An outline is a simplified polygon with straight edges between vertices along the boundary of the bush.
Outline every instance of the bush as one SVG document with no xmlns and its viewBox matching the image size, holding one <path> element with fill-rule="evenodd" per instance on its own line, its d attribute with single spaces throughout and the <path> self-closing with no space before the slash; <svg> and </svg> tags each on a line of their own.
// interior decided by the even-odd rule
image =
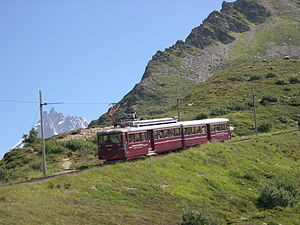
<svg viewBox="0 0 300 225">
<path fill-rule="evenodd" d="M 288 83 L 284 80 L 278 80 L 274 83 L 277 85 L 287 85 Z"/>
<path fill-rule="evenodd" d="M 235 103 L 237 104 L 233 104 L 229 106 L 227 106 L 227 110 L 228 109 L 232 111 L 240 111 L 245 110 L 249 108 L 247 105 L 241 104 Z"/>
<path fill-rule="evenodd" d="M 9 178 L 8 171 L 6 169 L 2 168 L 0 168 L 0 180 L 1 182 L 5 182 L 9 180 Z"/>
<path fill-rule="evenodd" d="M 258 131 L 263 133 L 264 132 L 269 132 L 271 129 L 272 125 L 269 123 L 266 122 L 262 123 L 262 124 L 258 126 Z"/>
<path fill-rule="evenodd" d="M 25 145 L 26 146 L 31 146 L 31 145 L 39 142 L 38 133 L 33 127 L 29 132 L 29 134 L 24 134 L 23 137 L 24 140 L 22 141 Z"/>
<path fill-rule="evenodd" d="M 259 190 L 260 191 L 260 195 L 258 199 L 258 203 L 261 207 L 268 208 L 273 208 L 278 206 L 281 207 L 293 206 L 296 203 L 297 189 L 296 185 L 290 179 L 283 177 L 275 177 L 270 180 L 262 185 L 261 186 Z"/>
<path fill-rule="evenodd" d="M 217 107 L 213 109 L 212 110 L 211 115 L 215 116 L 219 116 L 224 115 L 230 112 L 229 111 L 227 108 L 223 107 Z"/>
<path fill-rule="evenodd" d="M 59 154 L 64 152 L 68 150 L 60 144 L 53 142 L 46 142 L 46 149 L 47 153 L 52 154 Z"/>
<path fill-rule="evenodd" d="M 258 75 L 252 75 L 251 77 L 250 75 L 249 81 L 259 80 L 263 78 L 262 77 Z"/>
<path fill-rule="evenodd" d="M 264 97 L 260 100 L 260 104 L 265 105 L 266 105 L 267 102 L 271 102 L 274 103 L 279 101 L 277 97 L 269 96 L 262 96 Z"/>
<path fill-rule="evenodd" d="M 74 152 L 78 152 L 82 154 L 95 154 L 93 153 L 97 152 L 97 144 L 96 144 L 91 141 L 80 140 L 72 139 L 74 140 L 70 140 L 65 143 L 65 147 Z"/>
<path fill-rule="evenodd" d="M 300 83 L 300 79 L 297 77 L 290 77 L 289 80 L 290 84 L 295 84 Z"/>
<path fill-rule="evenodd" d="M 183 223 L 182 221 L 181 225 L 220 225 L 219 221 L 211 216 L 212 215 L 208 214 L 205 213 L 192 210 L 188 210 L 187 213 L 186 211 L 182 217 Z"/>
<path fill-rule="evenodd" d="M 201 114 L 197 115 L 195 119 L 197 120 L 206 119 L 208 118 L 208 114 L 206 113 L 199 113 Z"/>
<path fill-rule="evenodd" d="M 269 78 L 273 78 L 278 76 L 274 73 L 271 72 L 269 73 L 264 77 Z"/>
<path fill-rule="evenodd" d="M 31 162 L 29 165 L 30 168 L 34 170 L 41 170 L 41 162 L 37 161 L 33 161 L 35 162 Z"/>
</svg>

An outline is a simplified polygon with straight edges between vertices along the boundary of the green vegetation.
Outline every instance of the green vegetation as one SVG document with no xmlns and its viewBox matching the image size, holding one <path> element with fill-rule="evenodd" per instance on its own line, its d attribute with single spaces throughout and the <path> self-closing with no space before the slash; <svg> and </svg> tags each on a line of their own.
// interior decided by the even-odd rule
<svg viewBox="0 0 300 225">
<path fill-rule="evenodd" d="M 250 141 L 240 142 L 229 141 L 224 143 L 215 143 L 161 156 L 107 166 L 100 168 L 94 168 L 77 175 L 67 175 L 55 178 L 42 182 L 0 188 L 0 224 L 85 224 L 179 224 L 183 222 L 182 216 L 188 211 L 197 211 L 219 221 L 220 224 L 252 224 L 273 223 L 291 225 L 300 224 L 300 202 L 294 202 L 287 207 L 262 208 L 257 202 L 263 190 L 262 184 L 267 184 L 276 176 L 288 177 L 295 182 L 299 194 L 299 178 L 300 171 L 299 162 L 300 132 L 295 132 L 287 134 L 257 137 Z"/>
<path fill-rule="evenodd" d="M 85 167 L 89 167 L 100 163 L 97 159 L 97 150 L 96 137 L 90 140 L 77 140 L 77 139 L 65 141 L 59 141 L 59 136 L 55 136 L 46 140 L 47 169 L 49 174 L 60 172 L 66 169 L 77 169 Z M 37 133 L 32 129 L 28 135 L 24 135 L 24 142 L 26 147 L 21 149 L 15 149 L 5 154 L 3 158 L 0 162 L 0 182 L 13 182 L 21 180 L 25 180 L 42 176 L 41 169 L 41 149 L 40 138 L 37 137 Z M 70 166 L 67 168 L 63 168 L 64 160 L 70 161 Z"/>
<path fill-rule="evenodd" d="M 195 119 L 200 113 L 206 113 L 210 117 L 228 117 L 235 128 L 234 135 L 240 136 L 254 134 L 253 110 L 252 87 L 255 89 L 255 103 L 256 107 L 258 124 L 266 123 L 270 124 L 270 130 L 279 130 L 292 128 L 297 126 L 297 120 L 300 119 L 298 106 L 300 101 L 300 83 L 287 84 L 283 86 L 274 84 L 277 79 L 287 80 L 291 77 L 295 77 L 300 70 L 300 59 L 294 59 L 290 60 L 275 60 L 267 62 L 258 62 L 246 63 L 220 70 L 215 72 L 216 75 L 204 83 L 199 85 L 186 97 L 181 102 L 181 115 L 183 120 Z M 176 115 L 176 107 L 173 107 L 166 116 Z M 259 74 L 260 80 L 248 78 L 254 77 Z"/>
<path fill-rule="evenodd" d="M 298 192 L 297 187 L 293 181 L 292 180 L 285 177 L 274 177 L 262 185 L 260 189 L 260 195 L 258 199 L 258 204 L 263 207 L 266 208 L 283 207 L 292 206 L 296 204 L 297 192 Z"/>
<path fill-rule="evenodd" d="M 184 213 L 183 218 L 182 216 L 183 222 L 182 221 L 181 225 L 220 225 L 220 223 L 212 216 L 203 212 L 199 212 L 194 210 L 188 210 L 188 211 Z"/>
</svg>

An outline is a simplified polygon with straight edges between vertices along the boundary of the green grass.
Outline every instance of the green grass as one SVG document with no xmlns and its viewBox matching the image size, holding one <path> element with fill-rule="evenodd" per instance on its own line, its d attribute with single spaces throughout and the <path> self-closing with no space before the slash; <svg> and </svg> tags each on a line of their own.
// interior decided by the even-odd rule
<svg viewBox="0 0 300 225">
<path fill-rule="evenodd" d="M 264 210 L 256 206 L 259 186 L 273 176 L 278 175 L 288 176 L 296 181 L 299 188 L 299 179 L 300 171 L 299 160 L 300 132 L 295 132 L 290 134 L 260 137 L 246 142 L 239 142 L 215 143 L 185 150 L 181 152 L 130 162 L 123 163 L 90 170 L 77 175 L 62 176 L 43 182 L 13 186 L 0 189 L 0 224 L 177 224 L 181 222 L 181 217 L 186 209 L 204 210 L 213 215 L 224 223 L 245 224 L 261 224 L 265 222 L 273 222 L 290 225 L 299 224 L 300 220 L 299 212 L 300 208 L 300 202 L 293 207 Z M 239 217 L 247 218 L 247 221 L 240 221 Z"/>
<path fill-rule="evenodd" d="M 215 72 L 215 76 L 211 78 L 206 82 L 199 85 L 186 97 L 181 102 L 181 112 L 183 120 L 195 119 L 200 113 L 208 113 L 212 117 L 228 117 L 235 128 L 235 135 L 251 135 L 254 131 L 252 95 L 252 86 L 255 89 L 258 126 L 265 121 L 272 125 L 272 131 L 292 128 L 297 126 L 297 119 L 300 119 L 298 102 L 300 102 L 300 83 L 290 84 L 288 80 L 292 77 L 299 77 L 300 63 L 300 59 L 293 59 L 291 60 L 275 60 L 267 62 L 259 62 L 245 63 Z M 176 108 L 175 106 L 164 116 L 169 116 L 176 115 Z M 281 79 L 287 81 L 287 85 L 276 85 L 276 81 Z M 258 81 L 252 78 L 258 76 Z M 275 74 L 275 76 L 269 76 L 270 73 Z M 264 101 L 260 100 L 268 99 Z"/>
</svg>

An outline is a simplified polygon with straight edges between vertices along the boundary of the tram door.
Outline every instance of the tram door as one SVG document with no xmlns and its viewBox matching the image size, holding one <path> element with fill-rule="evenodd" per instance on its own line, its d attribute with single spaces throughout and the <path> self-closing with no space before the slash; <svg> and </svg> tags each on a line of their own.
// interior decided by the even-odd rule
<svg viewBox="0 0 300 225">
<path fill-rule="evenodd" d="M 149 142 L 149 146 L 150 146 L 148 150 L 150 151 L 148 152 L 153 151 L 151 152 L 155 151 L 154 146 L 154 139 L 153 130 L 148 130 L 147 133 L 147 139 Z"/>
</svg>

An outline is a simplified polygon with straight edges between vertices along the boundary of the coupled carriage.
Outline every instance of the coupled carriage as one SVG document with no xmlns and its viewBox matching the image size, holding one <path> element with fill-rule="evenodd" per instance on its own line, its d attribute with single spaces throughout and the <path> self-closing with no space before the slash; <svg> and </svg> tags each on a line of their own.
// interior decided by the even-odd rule
<svg viewBox="0 0 300 225">
<path fill-rule="evenodd" d="M 151 155 L 197 145 L 219 141 L 224 141 L 231 138 L 229 126 L 229 120 L 225 118 L 219 118 L 199 120 L 178 122 L 171 118 L 162 118 L 164 119 L 142 120 L 131 121 L 127 123 L 127 127 L 118 127 L 102 131 L 97 133 L 99 159 L 107 160 L 120 159 L 131 159 L 149 155 Z"/>
</svg>

